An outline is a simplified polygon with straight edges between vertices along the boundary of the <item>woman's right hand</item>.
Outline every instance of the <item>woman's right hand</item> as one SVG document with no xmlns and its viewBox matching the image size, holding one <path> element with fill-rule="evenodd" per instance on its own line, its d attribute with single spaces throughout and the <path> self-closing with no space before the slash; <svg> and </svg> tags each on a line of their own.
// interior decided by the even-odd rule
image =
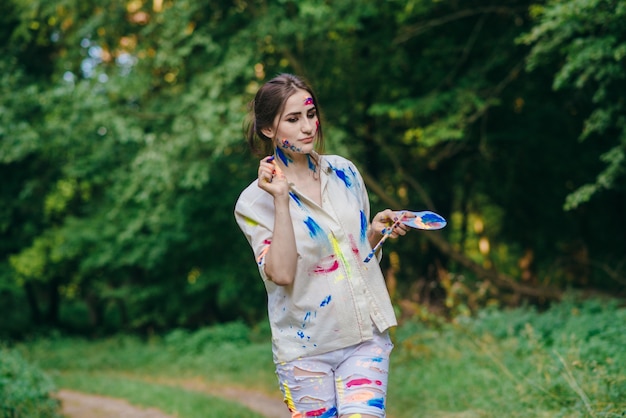
<svg viewBox="0 0 626 418">
<path fill-rule="evenodd" d="M 258 186 L 263 190 L 271 194 L 274 198 L 281 197 L 288 197 L 289 191 L 289 184 L 286 177 L 274 159 L 274 156 L 269 156 L 264 158 L 260 161 L 258 173 Z"/>
</svg>

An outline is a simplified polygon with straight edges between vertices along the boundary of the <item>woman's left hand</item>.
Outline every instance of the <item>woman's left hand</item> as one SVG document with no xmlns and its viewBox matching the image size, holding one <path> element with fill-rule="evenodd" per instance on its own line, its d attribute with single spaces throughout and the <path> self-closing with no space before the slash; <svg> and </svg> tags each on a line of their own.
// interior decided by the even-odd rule
<svg viewBox="0 0 626 418">
<path fill-rule="evenodd" d="M 388 228 L 392 227 L 397 220 L 402 216 L 409 217 L 413 217 L 416 215 L 402 211 L 393 211 L 390 209 L 386 209 L 376 214 L 372 220 L 370 227 L 370 233 L 375 235 L 379 238 L 386 233 Z M 410 228 L 402 223 L 399 223 L 394 226 L 389 238 L 396 238 L 400 236 L 404 236 Z"/>
</svg>

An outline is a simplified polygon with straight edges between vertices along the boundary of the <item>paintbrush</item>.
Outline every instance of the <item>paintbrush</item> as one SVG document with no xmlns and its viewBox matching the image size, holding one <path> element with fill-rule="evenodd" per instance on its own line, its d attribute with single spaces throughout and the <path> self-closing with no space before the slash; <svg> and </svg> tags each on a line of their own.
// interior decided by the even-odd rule
<svg viewBox="0 0 626 418">
<path fill-rule="evenodd" d="M 389 237 L 392 233 L 395 227 L 399 225 L 404 217 L 404 214 L 396 220 L 392 225 L 392 226 L 383 230 L 383 236 L 378 242 L 372 249 L 372 250 L 364 260 L 365 263 L 369 262 L 374 256 L 376 252 L 380 247 Z"/>
</svg>

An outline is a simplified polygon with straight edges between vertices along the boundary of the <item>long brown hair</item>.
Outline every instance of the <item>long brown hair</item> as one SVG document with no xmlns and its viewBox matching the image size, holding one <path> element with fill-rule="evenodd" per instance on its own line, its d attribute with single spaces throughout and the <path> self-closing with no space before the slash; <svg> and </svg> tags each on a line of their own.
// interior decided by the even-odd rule
<svg viewBox="0 0 626 418">
<path fill-rule="evenodd" d="M 245 130 L 248 144 L 252 153 L 260 157 L 274 154 L 274 145 L 273 140 L 262 133 L 263 128 L 272 128 L 277 115 L 282 114 L 286 101 L 299 89 L 307 91 L 316 107 L 318 116 L 320 118 L 320 110 L 315 93 L 308 83 L 301 77 L 292 74 L 282 73 L 267 82 L 257 91 L 254 99 L 249 104 L 249 114 Z M 316 135 L 316 152 L 322 153 L 324 147 L 322 127 L 320 122 Z"/>
</svg>

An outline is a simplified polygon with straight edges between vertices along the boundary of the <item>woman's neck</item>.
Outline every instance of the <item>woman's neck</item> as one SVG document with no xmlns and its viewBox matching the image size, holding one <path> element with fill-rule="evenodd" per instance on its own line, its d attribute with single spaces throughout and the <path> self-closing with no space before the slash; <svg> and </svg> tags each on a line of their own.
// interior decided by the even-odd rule
<svg viewBox="0 0 626 418">
<path fill-rule="evenodd" d="M 291 177 L 295 180 L 304 178 L 310 176 L 317 178 L 319 177 L 319 156 L 308 154 L 289 154 L 282 152 L 277 152 L 276 156 L 276 160 L 287 177 Z"/>
</svg>

